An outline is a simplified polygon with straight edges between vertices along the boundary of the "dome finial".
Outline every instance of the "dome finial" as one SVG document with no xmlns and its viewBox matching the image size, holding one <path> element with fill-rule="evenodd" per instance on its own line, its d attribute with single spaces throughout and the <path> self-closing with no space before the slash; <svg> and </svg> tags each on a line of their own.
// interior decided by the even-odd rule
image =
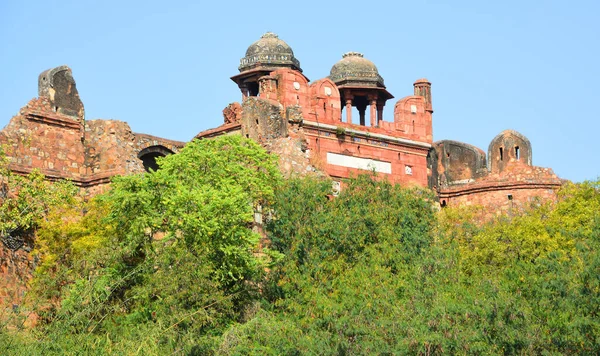
<svg viewBox="0 0 600 356">
<path fill-rule="evenodd" d="M 262 38 L 278 38 L 278 35 L 272 32 L 269 31 L 267 32 L 260 37 Z"/>
<path fill-rule="evenodd" d="M 359 52 L 355 52 L 351 51 L 351 52 L 344 53 L 342 57 L 344 58 L 349 57 L 359 57 L 363 58 L 364 56 L 363 54 Z"/>
</svg>

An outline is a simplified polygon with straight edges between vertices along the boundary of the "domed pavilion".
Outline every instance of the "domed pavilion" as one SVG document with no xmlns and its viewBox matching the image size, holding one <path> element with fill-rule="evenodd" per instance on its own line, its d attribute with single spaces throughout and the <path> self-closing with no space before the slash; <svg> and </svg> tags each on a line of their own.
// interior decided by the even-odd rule
<svg viewBox="0 0 600 356">
<path fill-rule="evenodd" d="M 346 110 L 346 121 L 352 124 L 352 105 L 358 109 L 360 125 L 365 125 L 365 115 L 367 106 L 370 106 L 370 122 L 371 126 L 377 126 L 383 118 L 383 109 L 385 102 L 394 97 L 386 89 L 383 79 L 374 63 L 364 57 L 363 54 L 356 52 L 348 52 L 331 69 L 329 78 L 333 81 L 340 90 L 342 105 Z"/>
<path fill-rule="evenodd" d="M 244 57 L 240 59 L 240 64 L 238 68 L 240 73 L 231 78 L 241 89 L 243 97 L 258 95 L 259 90 L 258 79 L 263 76 L 267 75 L 276 69 L 287 68 L 302 72 L 299 61 L 295 57 L 292 48 L 284 41 L 280 39 L 275 33 L 267 32 L 260 39 L 249 46 Z"/>
</svg>

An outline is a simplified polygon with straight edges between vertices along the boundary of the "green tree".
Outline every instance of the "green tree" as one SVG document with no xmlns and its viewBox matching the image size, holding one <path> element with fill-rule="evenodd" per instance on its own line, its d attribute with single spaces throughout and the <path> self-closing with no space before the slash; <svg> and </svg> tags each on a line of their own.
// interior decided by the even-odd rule
<svg viewBox="0 0 600 356">
<path fill-rule="evenodd" d="M 109 192 L 97 198 L 94 213 L 70 224 L 48 224 L 45 233 L 46 241 L 69 241 L 62 249 L 73 254 L 71 275 L 75 278 L 60 289 L 61 302 L 57 310 L 45 315 L 47 340 L 58 341 L 51 348 L 57 352 L 64 352 L 64 347 L 74 347 L 84 353 L 107 348 L 149 350 L 159 353 L 182 348 L 199 352 L 211 342 L 210 333 L 220 330 L 237 318 L 258 293 L 257 287 L 266 269 L 279 255 L 259 246 L 261 235 L 254 231 L 254 212 L 261 207 L 267 210 L 274 196 L 274 191 L 281 180 L 275 157 L 268 154 L 253 141 L 235 135 L 209 140 L 194 140 L 178 153 L 159 160 L 159 170 L 152 173 L 115 178 Z"/>
<path fill-rule="evenodd" d="M 52 209 L 74 204 L 77 189 L 70 181 L 61 181 L 51 184 L 37 169 L 26 175 L 15 174 L 9 167 L 9 159 L 0 148 L 0 236 L 6 245 L 13 239 L 32 238 L 35 230 Z"/>
<path fill-rule="evenodd" d="M 292 354 L 363 354 L 395 352 L 403 335 L 402 320 L 397 319 L 400 310 L 397 304 L 413 277 L 415 264 L 429 248 L 432 240 L 431 232 L 435 219 L 432 197 L 427 191 L 419 189 L 406 189 L 371 176 L 360 176 L 356 179 L 349 180 L 338 197 L 331 199 L 331 180 L 302 179 L 290 180 L 278 191 L 272 219 L 268 226 L 269 237 L 273 247 L 286 256 L 271 272 L 267 292 L 270 303 L 266 306 L 268 313 L 260 313 L 248 322 L 252 329 L 244 325 L 232 328 L 223 338 L 221 348 L 231 354 L 277 354 L 281 352 Z M 288 332 L 294 332 L 293 343 L 281 340 Z M 280 332 L 270 331 L 282 327 Z"/>
</svg>

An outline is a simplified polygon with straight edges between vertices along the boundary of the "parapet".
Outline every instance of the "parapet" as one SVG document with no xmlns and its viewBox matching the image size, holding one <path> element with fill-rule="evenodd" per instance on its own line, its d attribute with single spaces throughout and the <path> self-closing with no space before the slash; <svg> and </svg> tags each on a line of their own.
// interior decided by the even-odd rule
<svg viewBox="0 0 600 356">
<path fill-rule="evenodd" d="M 487 174 L 486 163 L 486 156 L 484 151 L 472 145 L 466 143 L 450 140 L 443 140 L 434 143 L 433 147 L 436 152 L 437 161 L 436 163 L 439 185 L 443 186 L 469 183 Z"/>
</svg>

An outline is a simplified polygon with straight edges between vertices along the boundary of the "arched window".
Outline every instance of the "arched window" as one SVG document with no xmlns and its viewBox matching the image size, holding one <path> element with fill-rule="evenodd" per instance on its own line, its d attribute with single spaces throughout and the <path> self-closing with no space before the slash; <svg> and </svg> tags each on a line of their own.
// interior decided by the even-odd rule
<svg viewBox="0 0 600 356">
<path fill-rule="evenodd" d="M 156 145 L 145 148 L 138 153 L 138 157 L 143 163 L 144 168 L 147 172 L 156 171 L 160 168 L 159 167 L 156 161 L 156 157 L 162 157 L 175 153 L 167 148 L 161 145 Z"/>
</svg>

